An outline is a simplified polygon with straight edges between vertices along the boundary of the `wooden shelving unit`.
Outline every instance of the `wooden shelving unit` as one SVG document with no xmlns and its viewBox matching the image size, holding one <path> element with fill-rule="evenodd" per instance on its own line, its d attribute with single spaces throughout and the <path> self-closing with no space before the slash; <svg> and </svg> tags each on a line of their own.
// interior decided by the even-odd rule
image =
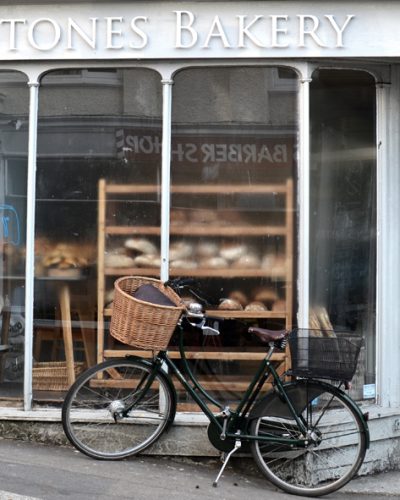
<svg viewBox="0 0 400 500">
<path fill-rule="evenodd" d="M 286 218 L 282 224 L 250 224 L 230 225 L 210 224 L 170 225 L 170 237 L 198 238 L 207 237 L 228 239 L 238 237 L 255 239 L 260 238 L 266 239 L 279 237 L 284 243 L 284 263 L 280 267 L 262 268 L 212 268 L 200 267 L 189 269 L 170 267 L 170 276 L 189 276 L 199 278 L 203 277 L 230 280 L 238 278 L 262 278 L 284 283 L 284 309 L 277 311 L 261 311 L 260 312 L 215 310 L 209 312 L 214 316 L 246 320 L 278 320 L 287 328 L 292 328 L 293 238 L 293 181 L 289 179 L 284 183 L 277 185 L 264 184 L 250 185 L 245 184 L 211 185 L 176 185 L 171 188 L 172 195 L 207 196 L 226 194 L 243 196 L 248 195 L 278 196 L 282 198 Z M 112 309 L 105 302 L 106 284 L 120 276 L 133 275 L 159 277 L 159 269 L 154 267 L 110 267 L 106 265 L 105 256 L 107 241 L 113 238 L 144 237 L 157 238 L 160 234 L 160 227 L 142 224 L 134 225 L 118 224 L 109 218 L 108 209 L 120 197 L 125 201 L 131 197 L 148 195 L 154 198 L 158 192 L 158 187 L 153 185 L 138 185 L 108 184 L 102 179 L 99 183 L 98 242 L 98 362 L 107 358 L 130 354 L 137 354 L 150 357 L 152 353 L 127 349 L 110 349 L 105 346 L 104 323 L 111 315 Z M 220 348 L 216 349 L 198 350 L 189 350 L 188 358 L 192 360 L 210 360 L 246 362 L 254 362 L 265 357 L 265 350 L 257 349 Z M 287 370 L 289 361 L 286 353 L 275 354 L 274 360 L 281 364 L 282 370 Z M 242 391 L 245 386 L 239 379 L 231 386 Z M 206 386 L 213 389 L 218 389 L 218 384 L 206 379 Z M 179 353 L 173 349 L 169 352 L 173 358 L 179 358 Z M 226 384 L 229 384 L 229 376 L 225 376 Z"/>
</svg>

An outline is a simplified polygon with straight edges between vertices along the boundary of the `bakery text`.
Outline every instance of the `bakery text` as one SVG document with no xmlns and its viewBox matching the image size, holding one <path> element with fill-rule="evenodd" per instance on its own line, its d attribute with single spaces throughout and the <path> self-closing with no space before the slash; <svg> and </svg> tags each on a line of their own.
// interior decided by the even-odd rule
<svg viewBox="0 0 400 500">
<path fill-rule="evenodd" d="M 200 16 L 188 10 L 179 10 L 168 13 L 170 17 L 152 18 L 148 15 L 92 17 L 78 20 L 71 17 L 60 19 L 42 17 L 34 19 L 20 18 L 0 18 L 0 41 L 2 49 L 16 52 L 28 46 L 39 51 L 52 51 L 55 47 L 77 52 L 80 48 L 140 51 L 151 44 L 151 33 L 157 33 L 165 26 L 173 26 L 169 32 L 172 48 L 185 50 L 193 48 L 208 49 L 215 47 L 222 49 L 256 47 L 265 49 L 294 47 L 299 48 L 311 47 L 330 48 L 345 47 L 345 36 L 355 17 L 352 13 L 338 16 L 330 14 L 317 16 L 312 14 L 289 15 L 285 14 L 275 15 L 256 14 L 248 15 L 223 15 Z"/>
</svg>

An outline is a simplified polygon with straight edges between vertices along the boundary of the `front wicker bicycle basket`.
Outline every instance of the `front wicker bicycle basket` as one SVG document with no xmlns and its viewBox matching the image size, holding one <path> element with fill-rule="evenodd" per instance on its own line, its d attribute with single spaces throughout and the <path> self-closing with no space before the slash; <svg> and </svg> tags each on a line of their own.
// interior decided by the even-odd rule
<svg viewBox="0 0 400 500">
<path fill-rule="evenodd" d="M 363 339 L 360 335 L 349 332 L 339 332 L 305 329 L 298 329 L 291 332 L 289 339 L 290 350 L 291 354 L 292 373 L 297 376 L 320 378 L 344 381 L 350 381 L 353 377 L 356 370 L 360 350 L 363 344 Z"/>
<path fill-rule="evenodd" d="M 168 344 L 183 310 L 181 299 L 171 288 L 164 285 L 160 280 L 145 277 L 129 276 L 120 278 L 114 283 L 114 300 L 110 328 L 110 334 L 116 339 L 123 343 L 140 349 L 151 350 L 165 350 Z M 139 300 L 133 296 L 140 286 L 149 284 L 154 286 L 176 306 L 168 306 L 156 304 Z"/>
</svg>

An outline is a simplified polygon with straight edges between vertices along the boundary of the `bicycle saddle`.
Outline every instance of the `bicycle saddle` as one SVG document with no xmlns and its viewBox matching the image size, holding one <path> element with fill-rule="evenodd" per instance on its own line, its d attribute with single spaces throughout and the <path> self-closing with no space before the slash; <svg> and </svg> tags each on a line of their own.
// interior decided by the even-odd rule
<svg viewBox="0 0 400 500">
<path fill-rule="evenodd" d="M 278 341 L 284 339 L 290 332 L 284 329 L 282 330 L 273 330 L 256 327 L 249 327 L 248 332 L 255 335 L 261 342 L 266 344 L 270 342 Z"/>
</svg>

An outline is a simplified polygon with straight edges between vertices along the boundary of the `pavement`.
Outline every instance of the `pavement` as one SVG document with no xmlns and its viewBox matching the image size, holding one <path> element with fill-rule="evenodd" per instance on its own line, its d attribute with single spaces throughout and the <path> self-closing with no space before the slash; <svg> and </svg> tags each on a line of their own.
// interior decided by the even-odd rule
<svg viewBox="0 0 400 500">
<path fill-rule="evenodd" d="M 48 445 L 5 439 L 0 439 L 0 500 L 111 500 L 115 499 L 154 500 L 162 499 L 195 500 L 205 499 L 232 500 L 256 499 L 261 500 L 292 500 L 298 497 L 279 491 L 258 473 L 251 460 L 245 461 L 239 458 L 227 467 L 217 488 L 213 488 L 212 484 L 220 468 L 220 462 L 215 459 L 193 459 L 173 457 L 141 456 L 122 461 L 98 461 L 88 458 L 72 448 L 55 445 Z M 339 491 L 325 497 L 328 500 L 349 500 L 400 498 L 400 471 L 356 478 Z"/>
</svg>

